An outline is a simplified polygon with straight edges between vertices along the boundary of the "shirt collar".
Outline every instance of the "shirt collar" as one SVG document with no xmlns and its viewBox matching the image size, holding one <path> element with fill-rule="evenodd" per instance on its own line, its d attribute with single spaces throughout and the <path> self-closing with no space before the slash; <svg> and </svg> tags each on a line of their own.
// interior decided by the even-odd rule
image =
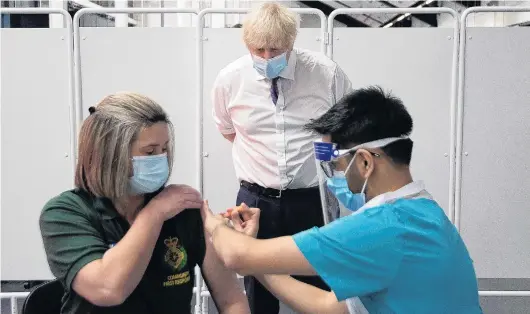
<svg viewBox="0 0 530 314">
<path fill-rule="evenodd" d="M 297 54 L 295 49 L 292 49 L 289 55 L 289 57 L 286 68 L 280 73 L 279 77 L 286 78 L 284 79 L 294 80 L 294 77 L 297 60 Z M 256 80 L 262 80 L 266 79 L 264 76 L 256 72 Z M 251 58 L 252 60 L 252 55 Z"/>
<path fill-rule="evenodd" d="M 423 198 L 432 199 L 432 196 L 426 192 L 424 182 L 422 181 L 415 181 L 410 183 L 395 191 L 384 193 L 375 197 L 368 202 L 355 213 L 361 212 L 366 209 L 378 206 L 389 203 L 401 198 L 416 198 L 420 197 Z"/>
</svg>

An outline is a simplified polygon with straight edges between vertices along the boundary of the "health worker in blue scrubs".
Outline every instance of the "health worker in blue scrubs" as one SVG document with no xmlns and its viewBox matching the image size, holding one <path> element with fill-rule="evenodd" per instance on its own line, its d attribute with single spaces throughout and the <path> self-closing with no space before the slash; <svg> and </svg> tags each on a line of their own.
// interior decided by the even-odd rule
<svg viewBox="0 0 530 314">
<path fill-rule="evenodd" d="M 310 122 L 307 127 L 322 135 L 324 142 L 333 143 L 337 153 L 331 161 L 319 163 L 327 178 L 327 186 L 341 203 L 353 213 L 320 228 L 316 227 L 293 235 L 263 240 L 255 239 L 259 223 L 259 209 L 244 206 L 231 212 L 232 228 L 219 216 L 213 215 L 206 202 L 202 209 L 203 220 L 217 253 L 226 266 L 243 275 L 254 275 L 273 294 L 296 311 L 306 313 L 367 313 L 470 314 L 481 313 L 476 276 L 472 260 L 461 237 L 442 209 L 425 188 L 422 182 L 413 180 L 410 170 L 413 142 L 407 137 L 412 133 L 413 122 L 402 101 L 376 86 L 357 90 L 346 96 L 319 118 Z M 328 292 L 293 279 L 290 275 L 320 276 L 333 291 Z"/>
</svg>

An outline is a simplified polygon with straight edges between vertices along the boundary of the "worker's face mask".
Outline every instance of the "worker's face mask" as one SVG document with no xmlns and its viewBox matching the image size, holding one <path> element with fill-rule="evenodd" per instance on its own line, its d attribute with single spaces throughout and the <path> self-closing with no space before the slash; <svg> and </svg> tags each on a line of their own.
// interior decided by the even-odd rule
<svg viewBox="0 0 530 314">
<path fill-rule="evenodd" d="M 346 208 L 352 211 L 356 211 L 360 208 L 365 205 L 366 199 L 365 191 L 368 180 L 368 178 L 365 179 L 364 183 L 360 192 L 358 193 L 354 193 L 349 189 L 348 182 L 346 178 L 348 172 L 351 168 L 357 155 L 355 155 L 352 159 L 344 172 L 337 171 L 332 177 L 327 179 L 327 186 L 335 196 L 340 203 Z"/>
<path fill-rule="evenodd" d="M 366 150 L 383 147 L 398 140 L 404 139 L 407 137 L 399 137 L 395 138 L 387 138 L 361 144 L 349 149 L 341 150 L 335 150 L 330 154 L 331 158 L 320 160 L 321 171 L 319 173 L 320 182 L 324 181 L 326 186 L 340 203 L 346 208 L 352 211 L 356 211 L 365 205 L 366 201 L 366 196 L 365 192 L 367 184 L 369 178 L 366 178 L 360 191 L 355 193 L 350 190 L 347 179 L 347 174 L 351 171 L 351 167 L 355 164 L 356 152 L 360 149 L 366 149 Z M 336 160 L 352 154 L 354 154 L 353 158 L 348 164 L 344 172 L 336 170 Z M 371 152 L 373 156 L 380 157 L 379 154 Z M 325 173 L 325 179 L 320 175 Z M 316 153 L 317 160 L 319 158 L 318 153 Z M 320 154 L 321 158 L 324 155 Z"/>
<path fill-rule="evenodd" d="M 136 195 L 149 193 L 153 193 L 162 187 L 167 182 L 169 174 L 169 166 L 167 156 L 167 154 L 163 154 L 150 156 L 136 156 L 132 158 L 133 170 L 133 175 L 129 181 L 129 189 L 131 194 Z"/>
<path fill-rule="evenodd" d="M 287 52 L 285 52 L 273 58 L 267 60 L 257 56 L 252 55 L 254 67 L 259 74 L 269 79 L 277 78 L 281 72 L 286 68 L 287 64 L 287 60 L 286 58 Z"/>
</svg>

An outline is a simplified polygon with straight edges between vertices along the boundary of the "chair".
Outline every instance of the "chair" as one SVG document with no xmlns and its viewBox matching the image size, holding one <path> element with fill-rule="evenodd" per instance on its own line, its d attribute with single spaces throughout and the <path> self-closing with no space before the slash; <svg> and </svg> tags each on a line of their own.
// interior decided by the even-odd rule
<svg viewBox="0 0 530 314">
<path fill-rule="evenodd" d="M 34 288 L 26 298 L 22 307 L 22 314 L 59 314 L 61 309 L 62 303 L 61 301 L 64 293 L 63 285 L 56 279 L 42 284 Z"/>
</svg>

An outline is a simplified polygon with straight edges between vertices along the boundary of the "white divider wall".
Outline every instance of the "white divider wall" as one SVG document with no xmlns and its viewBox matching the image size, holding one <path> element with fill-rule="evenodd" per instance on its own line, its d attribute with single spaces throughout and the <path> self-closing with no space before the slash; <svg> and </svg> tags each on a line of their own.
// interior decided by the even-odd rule
<svg viewBox="0 0 530 314">
<path fill-rule="evenodd" d="M 530 248 L 527 241 L 530 236 L 530 214 L 528 205 L 530 198 L 528 191 L 530 184 L 530 129 L 527 124 L 530 119 L 530 32 L 524 28 L 466 28 L 462 28 L 459 105 L 458 138 L 459 147 L 457 155 L 461 162 L 457 174 L 456 222 L 472 256 L 479 281 L 479 289 L 485 291 L 481 300 L 485 313 L 527 313 L 530 308 L 530 271 L 528 265 L 530 258 Z M 513 11 L 517 8 L 492 8 L 470 9 L 462 15 L 462 27 L 471 12 L 486 11 Z"/>
<path fill-rule="evenodd" d="M 354 89 L 377 84 L 402 99 L 413 119 L 414 126 L 411 138 L 414 142 L 411 168 L 414 179 L 423 181 L 450 218 L 452 211 L 450 196 L 452 190 L 451 183 L 452 136 L 454 92 L 457 83 L 453 80 L 456 73 L 456 49 L 458 42 L 455 36 L 455 29 L 447 28 L 410 28 L 406 29 L 396 28 L 381 29 L 365 28 L 333 28 L 332 43 L 332 58 L 340 65 L 349 77 Z M 356 11 L 344 9 L 338 12 L 352 12 Z"/>
<path fill-rule="evenodd" d="M 82 80 L 82 118 L 89 116 L 88 108 L 109 94 L 122 91 L 130 91 L 140 93 L 153 99 L 165 109 L 174 125 L 175 133 L 175 154 L 173 172 L 170 183 L 186 184 L 198 188 L 199 165 L 196 153 L 199 145 L 197 139 L 199 118 L 197 114 L 196 106 L 196 69 L 195 28 L 84 28 L 80 29 L 81 76 Z"/>
<path fill-rule="evenodd" d="M 473 39 L 466 42 L 466 54 L 465 101 L 463 119 L 463 149 L 461 185 L 461 212 L 460 229 L 474 255 L 477 274 L 480 277 L 495 278 L 530 278 L 530 269 L 527 264 L 530 259 L 530 247 L 525 239 L 530 239 L 530 213 L 528 205 L 530 201 L 530 161 L 528 157 L 530 153 L 530 36 L 526 28 L 469 28 L 466 34 Z"/>
<path fill-rule="evenodd" d="M 215 125 L 212 116 L 211 92 L 213 83 L 218 73 L 222 68 L 246 53 L 248 53 L 242 41 L 242 29 L 234 28 L 211 28 L 203 30 L 203 129 L 203 187 L 205 196 L 209 201 L 210 206 L 214 212 L 221 212 L 235 205 L 237 192 L 239 188 L 232 161 L 232 144 L 222 136 Z"/>
<path fill-rule="evenodd" d="M 45 280 L 53 278 L 48 266 L 40 234 L 39 219 L 42 208 L 49 199 L 62 192 L 73 187 L 74 166 L 71 142 L 73 131 L 71 122 L 73 118 L 72 98 L 71 41 L 69 35 L 72 29 L 70 17 L 65 10 L 39 10 L 39 14 L 53 12 L 67 17 L 67 28 L 45 29 L 1 29 L 1 66 L 2 70 L 1 91 L 2 164 L 1 217 L 1 279 L 6 280 Z M 23 13 L 15 9 L 7 9 L 1 13 Z M 24 13 L 38 13 L 34 10 L 27 10 Z"/>
</svg>

